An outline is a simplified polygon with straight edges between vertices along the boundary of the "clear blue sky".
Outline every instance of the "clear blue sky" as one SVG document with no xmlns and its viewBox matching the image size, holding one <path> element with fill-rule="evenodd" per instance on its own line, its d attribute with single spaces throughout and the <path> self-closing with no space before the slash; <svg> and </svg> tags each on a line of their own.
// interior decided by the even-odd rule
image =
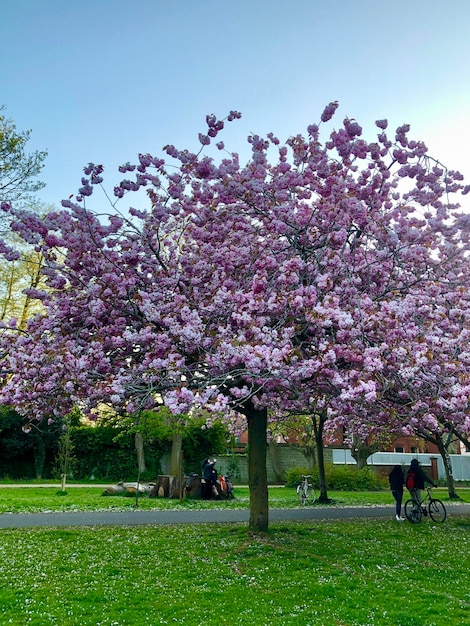
<svg viewBox="0 0 470 626">
<path fill-rule="evenodd" d="M 339 99 L 336 125 L 347 115 L 370 129 L 376 119 L 388 118 L 393 126 L 410 122 L 415 138 L 425 140 L 435 156 L 451 168 L 459 169 L 470 181 L 470 79 L 470 0 L 231 0 L 0 0 L 0 22 L 2 37 L 0 101 L 21 130 L 32 129 L 31 149 L 47 149 L 49 154 L 41 178 L 48 186 L 38 194 L 43 202 L 59 204 L 60 200 L 78 191 L 83 166 L 90 161 L 105 164 L 105 184 L 111 189 L 119 179 L 116 167 L 143 152 L 159 154 L 162 146 L 171 142 L 182 148 L 197 149 L 197 133 L 203 130 L 207 112 L 222 117 L 231 109 L 241 110 L 243 119 L 230 125 L 223 138 L 228 149 L 244 154 L 247 134 L 273 132 L 282 140 L 305 129 L 309 123 L 317 121 L 326 103 Z"/>
</svg>

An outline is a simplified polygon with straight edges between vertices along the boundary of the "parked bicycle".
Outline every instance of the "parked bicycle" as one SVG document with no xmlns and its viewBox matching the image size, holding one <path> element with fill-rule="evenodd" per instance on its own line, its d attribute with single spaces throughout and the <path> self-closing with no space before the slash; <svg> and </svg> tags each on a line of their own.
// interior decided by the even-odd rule
<svg viewBox="0 0 470 626">
<path fill-rule="evenodd" d="M 431 493 L 432 487 L 427 487 L 426 494 L 422 500 L 410 499 L 405 502 L 405 515 L 408 521 L 415 524 L 421 522 L 422 518 L 428 516 L 435 522 L 441 523 L 445 521 L 447 514 L 444 504 L 438 499 L 432 497 Z"/>
<path fill-rule="evenodd" d="M 312 504 L 316 501 L 316 494 L 314 486 L 308 481 L 313 477 L 310 475 L 303 475 L 301 481 L 297 487 L 297 493 L 299 504 L 303 505 Z"/>
</svg>

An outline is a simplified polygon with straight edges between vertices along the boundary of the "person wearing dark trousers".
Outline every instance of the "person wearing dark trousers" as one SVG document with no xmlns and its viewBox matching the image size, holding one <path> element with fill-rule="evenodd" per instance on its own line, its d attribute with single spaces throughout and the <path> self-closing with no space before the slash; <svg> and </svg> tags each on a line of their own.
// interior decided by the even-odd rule
<svg viewBox="0 0 470 626">
<path fill-rule="evenodd" d="M 405 480 L 404 479 L 403 471 L 400 465 L 396 465 L 392 470 L 389 475 L 389 479 L 390 487 L 391 491 L 396 503 L 396 508 L 395 506 L 396 514 L 395 519 L 398 521 L 404 521 L 404 519 L 401 515 L 401 510 L 403 497 L 404 487 Z"/>
<path fill-rule="evenodd" d="M 417 459 L 413 459 L 410 464 L 407 474 L 406 485 L 414 502 L 420 505 L 422 498 L 422 491 L 427 483 L 434 487 L 436 486 L 432 480 L 427 475 L 421 467 L 419 462 Z"/>
<path fill-rule="evenodd" d="M 217 493 L 215 485 L 217 480 L 217 471 L 214 466 L 217 460 L 209 458 L 205 458 L 202 464 L 202 471 L 204 483 L 203 484 L 203 495 L 204 499 L 211 499 Z"/>
</svg>

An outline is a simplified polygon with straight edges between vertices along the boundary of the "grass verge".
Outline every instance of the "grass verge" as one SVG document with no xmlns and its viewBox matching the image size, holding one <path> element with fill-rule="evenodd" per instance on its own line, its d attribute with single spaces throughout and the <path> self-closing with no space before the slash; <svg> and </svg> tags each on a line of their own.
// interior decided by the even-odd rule
<svg viewBox="0 0 470 626">
<path fill-rule="evenodd" d="M 454 516 L 445 525 L 422 524 L 417 526 L 375 519 L 272 524 L 269 533 L 253 537 L 243 525 L 193 525 L 158 527 L 101 527 L 89 528 L 0 530 L 0 623 L 18 626 L 127 626 L 175 624 L 201 625 L 310 626 L 455 626 L 469 622 L 470 602 L 468 595 L 468 573 L 470 569 L 470 519 Z"/>
<path fill-rule="evenodd" d="M 15 513 L 63 511 L 122 510 L 136 509 L 135 496 L 103 496 L 103 489 L 94 487 L 71 487 L 64 493 L 54 487 L 0 487 L 0 513 Z M 249 490 L 245 487 L 237 487 L 235 491 L 235 499 L 231 501 L 210 501 L 186 499 L 182 501 L 139 496 L 138 507 L 144 510 L 233 508 L 237 509 L 249 507 Z M 332 492 L 329 495 L 334 506 L 391 505 L 393 500 L 389 491 L 375 492 Z M 271 508 L 294 508 L 298 506 L 297 496 L 294 488 L 272 487 L 269 490 L 269 503 Z M 435 489 L 432 494 L 450 505 L 445 489 Z M 470 489 L 463 489 L 458 491 L 462 502 L 470 502 Z M 315 502 L 314 507 L 324 506 Z"/>
</svg>

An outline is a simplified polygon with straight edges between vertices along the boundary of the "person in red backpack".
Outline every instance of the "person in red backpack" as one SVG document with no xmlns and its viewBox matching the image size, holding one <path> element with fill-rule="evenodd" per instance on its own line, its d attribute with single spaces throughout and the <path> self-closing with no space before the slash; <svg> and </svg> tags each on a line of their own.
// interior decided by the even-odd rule
<svg viewBox="0 0 470 626">
<path fill-rule="evenodd" d="M 433 482 L 422 469 L 417 459 L 413 459 L 408 470 L 406 480 L 406 486 L 409 491 L 412 498 L 418 504 L 422 501 L 421 492 L 424 488 L 426 482 L 434 487 L 436 486 Z"/>
</svg>

